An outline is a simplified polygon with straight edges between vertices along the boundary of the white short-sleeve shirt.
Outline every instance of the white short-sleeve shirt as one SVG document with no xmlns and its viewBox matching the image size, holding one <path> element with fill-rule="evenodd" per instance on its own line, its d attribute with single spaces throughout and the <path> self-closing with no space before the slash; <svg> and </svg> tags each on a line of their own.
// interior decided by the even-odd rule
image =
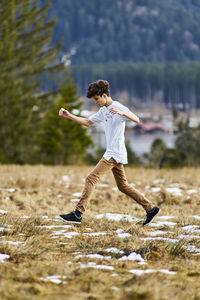
<svg viewBox="0 0 200 300">
<path fill-rule="evenodd" d="M 101 107 L 98 112 L 90 116 L 89 119 L 93 124 L 102 122 L 104 126 L 104 128 L 106 139 L 106 151 L 103 156 L 106 160 L 109 160 L 112 156 L 116 161 L 118 163 L 127 164 L 128 162 L 127 157 L 127 153 L 125 145 L 125 138 L 124 133 L 125 129 L 125 125 L 127 118 L 118 114 L 113 114 L 109 111 L 111 107 L 112 108 L 116 108 L 126 113 L 131 113 L 131 111 L 125 106 L 121 104 L 117 101 L 112 101 L 111 105 Z"/>
</svg>

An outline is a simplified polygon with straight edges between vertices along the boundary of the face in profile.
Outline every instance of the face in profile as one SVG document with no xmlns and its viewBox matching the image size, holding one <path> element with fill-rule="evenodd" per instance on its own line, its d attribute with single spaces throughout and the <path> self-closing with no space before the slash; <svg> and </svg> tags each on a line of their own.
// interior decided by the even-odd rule
<svg viewBox="0 0 200 300">
<path fill-rule="evenodd" d="M 93 98 L 95 102 L 99 107 L 103 107 L 106 103 L 107 96 L 106 95 L 106 94 L 101 95 L 103 96 L 95 95 Z"/>
</svg>

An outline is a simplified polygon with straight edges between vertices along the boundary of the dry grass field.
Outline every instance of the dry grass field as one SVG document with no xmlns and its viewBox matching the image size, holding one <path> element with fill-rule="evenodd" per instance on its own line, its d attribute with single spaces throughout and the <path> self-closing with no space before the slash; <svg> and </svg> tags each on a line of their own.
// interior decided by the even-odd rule
<svg viewBox="0 0 200 300">
<path fill-rule="evenodd" d="M 152 223 L 143 228 L 141 224 L 145 216 L 143 209 L 135 202 L 117 190 L 112 173 L 105 174 L 97 186 L 87 211 L 83 217 L 82 225 L 69 225 L 61 221 L 57 216 L 61 213 L 67 213 L 74 209 L 84 184 L 84 179 L 92 168 L 82 166 L 78 167 L 15 166 L 0 166 L 0 299 L 73 299 L 85 299 L 92 300 L 99 299 L 144 300 L 162 299 L 185 300 L 200 300 L 200 169 L 159 170 L 138 168 L 126 168 L 128 181 L 160 207 L 161 211 Z"/>
</svg>

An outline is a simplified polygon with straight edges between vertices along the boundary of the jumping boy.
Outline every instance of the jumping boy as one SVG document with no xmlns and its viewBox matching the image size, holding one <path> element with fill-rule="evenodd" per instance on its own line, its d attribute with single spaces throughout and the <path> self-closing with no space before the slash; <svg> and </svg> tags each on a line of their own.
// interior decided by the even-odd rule
<svg viewBox="0 0 200 300">
<path fill-rule="evenodd" d="M 159 208 L 155 206 L 137 190 L 128 184 L 123 164 L 127 164 L 127 152 L 125 146 L 125 140 L 124 133 L 126 120 L 130 120 L 136 123 L 139 123 L 139 118 L 126 107 L 117 101 L 113 101 L 110 95 L 110 88 L 109 83 L 105 80 L 98 80 L 98 81 L 91 83 L 88 88 L 87 95 L 88 98 L 93 98 L 96 104 L 100 107 L 99 111 L 88 118 L 79 117 L 72 114 L 63 108 L 60 109 L 59 116 L 70 119 L 80 124 L 88 127 L 101 122 L 103 123 L 106 137 L 106 144 L 107 142 L 106 151 L 102 158 L 91 173 L 87 176 L 85 184 L 80 200 L 76 206 L 76 210 L 64 215 L 60 215 L 61 219 L 67 222 L 74 223 L 81 223 L 82 219 L 82 215 L 85 211 L 91 197 L 96 184 L 99 181 L 100 177 L 110 170 L 112 170 L 116 183 L 120 191 L 129 196 L 144 208 L 146 212 L 146 219 L 143 224 L 144 225 L 149 223 L 159 211 Z"/>
</svg>

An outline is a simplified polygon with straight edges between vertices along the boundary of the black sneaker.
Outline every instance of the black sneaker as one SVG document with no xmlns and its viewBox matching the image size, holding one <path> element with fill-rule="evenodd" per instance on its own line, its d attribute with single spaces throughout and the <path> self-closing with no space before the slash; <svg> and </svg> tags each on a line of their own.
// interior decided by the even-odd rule
<svg viewBox="0 0 200 300">
<path fill-rule="evenodd" d="M 152 208 L 149 212 L 148 210 L 146 214 L 146 219 L 144 223 L 142 224 L 145 225 L 151 222 L 151 221 L 160 210 L 158 207 L 154 206 L 153 209 Z"/>
<path fill-rule="evenodd" d="M 59 216 L 62 220 L 66 222 L 80 224 L 82 220 L 82 216 L 79 217 L 76 213 L 77 212 L 73 211 L 70 213 L 65 215 L 61 215 Z"/>
</svg>

